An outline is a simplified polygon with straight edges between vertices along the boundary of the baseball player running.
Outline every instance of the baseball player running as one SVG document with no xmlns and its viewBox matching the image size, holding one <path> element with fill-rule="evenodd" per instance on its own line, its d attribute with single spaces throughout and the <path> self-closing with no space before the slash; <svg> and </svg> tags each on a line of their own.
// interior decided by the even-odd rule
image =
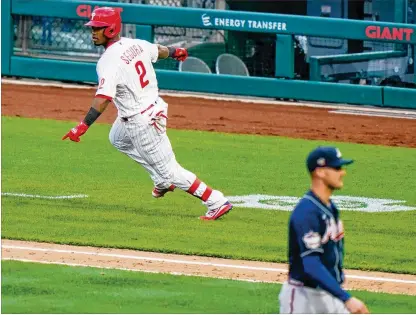
<svg viewBox="0 0 416 315">
<path fill-rule="evenodd" d="M 283 285 L 279 295 L 280 313 L 370 313 L 362 301 L 350 296 L 351 295 L 340 287 L 344 280 L 343 265 L 343 258 L 344 248 L 343 244 L 344 232 L 343 225 L 339 217 L 339 210 L 330 198 L 334 190 L 343 188 L 343 178 L 346 174 L 343 165 L 352 164 L 353 160 L 343 159 L 339 150 L 333 147 L 318 147 L 310 153 L 307 159 L 307 167 L 310 173 L 312 183 L 311 188 L 298 203 L 290 217 L 289 226 L 289 279 Z"/>
<path fill-rule="evenodd" d="M 63 137 L 79 143 L 80 138 L 105 110 L 110 102 L 114 103 L 118 111 L 118 116 L 113 124 L 109 137 L 110 141 L 114 147 L 134 160 L 146 169 L 154 183 L 152 197 L 159 198 L 177 187 L 202 200 L 208 209 L 205 215 L 199 218 L 203 220 L 215 220 L 228 213 L 233 207 L 220 191 L 212 189 L 199 179 L 191 172 L 185 169 L 177 162 L 169 139 L 166 133 L 166 129 L 168 105 L 158 94 L 158 84 L 153 64 L 158 60 L 170 57 L 182 62 L 189 56 L 185 48 L 167 47 L 142 40 L 120 37 L 121 25 L 121 16 L 118 10 L 108 7 L 103 7 L 94 9 L 89 22 L 84 25 L 91 26 L 93 43 L 97 46 L 104 45 L 105 51 L 97 63 L 98 88 L 90 109 L 83 120 Z"/>
</svg>

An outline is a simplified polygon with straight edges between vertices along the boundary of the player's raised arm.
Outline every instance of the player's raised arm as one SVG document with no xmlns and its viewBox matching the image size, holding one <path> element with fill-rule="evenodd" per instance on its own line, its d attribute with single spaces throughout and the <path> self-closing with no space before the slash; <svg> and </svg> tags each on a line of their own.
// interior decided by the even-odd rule
<svg viewBox="0 0 416 315">
<path fill-rule="evenodd" d="M 158 59 L 165 59 L 169 57 L 170 57 L 179 61 L 183 61 L 188 57 L 188 53 L 186 48 L 182 48 L 168 47 L 158 44 L 157 43 L 158 51 Z"/>
</svg>

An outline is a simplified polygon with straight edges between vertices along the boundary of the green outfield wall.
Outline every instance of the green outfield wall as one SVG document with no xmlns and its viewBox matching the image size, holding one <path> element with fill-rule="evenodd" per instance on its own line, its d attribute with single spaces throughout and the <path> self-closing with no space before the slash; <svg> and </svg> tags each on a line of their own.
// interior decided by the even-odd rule
<svg viewBox="0 0 416 315">
<path fill-rule="evenodd" d="M 234 31 L 271 33 L 276 34 L 276 78 L 269 78 L 187 73 L 167 70 L 157 70 L 160 88 L 177 90 L 281 98 L 290 98 L 303 100 L 409 108 L 416 108 L 416 90 L 411 89 L 322 82 L 293 80 L 293 35 L 299 35 L 345 39 L 368 40 L 401 44 L 416 44 L 416 25 L 340 19 L 246 12 L 166 7 L 108 2 L 51 0 L 5 0 L 1 2 L 2 8 L 2 75 L 85 82 L 96 82 L 95 63 L 55 59 L 39 58 L 35 56 L 13 55 L 13 31 L 12 15 L 35 16 L 44 16 L 73 19 L 87 20 L 92 10 L 97 6 L 118 6 L 122 11 L 123 22 L 140 26 L 171 26 L 207 29 L 217 29 Z M 402 54 L 399 52 L 390 52 L 393 56 Z M 319 67 L 319 62 L 314 61 L 315 67 Z M 380 58 L 380 54 L 376 54 L 374 58 Z M 359 59 L 367 57 L 353 56 Z"/>
</svg>

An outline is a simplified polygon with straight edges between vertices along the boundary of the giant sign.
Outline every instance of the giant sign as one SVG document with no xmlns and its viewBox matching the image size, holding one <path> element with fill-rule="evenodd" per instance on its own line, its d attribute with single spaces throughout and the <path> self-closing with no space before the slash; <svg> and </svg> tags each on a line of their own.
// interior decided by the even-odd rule
<svg viewBox="0 0 416 315">
<path fill-rule="evenodd" d="M 76 12 L 79 17 L 83 17 L 90 18 L 92 13 L 95 9 L 101 7 L 97 5 L 95 6 L 93 6 L 85 4 L 80 4 L 82 5 L 78 5 L 76 9 Z M 117 10 L 121 12 L 123 11 L 123 8 L 119 7 L 113 7 Z"/>
<path fill-rule="evenodd" d="M 396 27 L 385 27 L 375 26 L 374 25 L 366 27 L 365 32 L 367 37 L 373 39 L 386 39 L 390 40 L 391 39 L 403 41 L 410 41 L 411 37 L 414 32 L 414 30 L 410 28 Z"/>
</svg>

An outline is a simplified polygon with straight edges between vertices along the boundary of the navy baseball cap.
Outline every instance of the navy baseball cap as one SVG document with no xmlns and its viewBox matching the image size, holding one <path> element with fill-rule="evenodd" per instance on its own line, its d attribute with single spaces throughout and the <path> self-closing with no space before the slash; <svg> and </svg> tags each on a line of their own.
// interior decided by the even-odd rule
<svg viewBox="0 0 416 315">
<path fill-rule="evenodd" d="M 335 147 L 331 147 L 319 146 L 311 152 L 309 154 L 306 161 L 307 167 L 309 172 L 313 172 L 317 167 L 331 167 L 336 168 L 353 163 L 353 160 L 349 159 L 343 159 L 341 153 L 339 149 Z"/>
</svg>

